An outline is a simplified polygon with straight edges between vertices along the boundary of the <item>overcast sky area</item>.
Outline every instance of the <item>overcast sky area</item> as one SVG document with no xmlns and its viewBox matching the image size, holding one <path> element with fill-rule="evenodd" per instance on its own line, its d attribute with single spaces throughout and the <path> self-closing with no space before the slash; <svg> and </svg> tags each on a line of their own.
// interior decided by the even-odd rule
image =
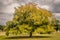
<svg viewBox="0 0 60 40">
<path fill-rule="evenodd" d="M 58 20 L 59 19 L 60 19 L 59 15 L 60 17 L 60 14 L 57 14 L 58 13 L 60 13 L 60 0 L 0 0 L 0 25 L 4 25 L 8 20 L 12 20 L 14 11 L 14 7 L 18 7 L 17 6 L 26 4 L 30 2 L 37 4 L 37 6 L 41 7 L 42 8 L 46 9 L 54 13 L 56 13 L 56 15 Z"/>
</svg>

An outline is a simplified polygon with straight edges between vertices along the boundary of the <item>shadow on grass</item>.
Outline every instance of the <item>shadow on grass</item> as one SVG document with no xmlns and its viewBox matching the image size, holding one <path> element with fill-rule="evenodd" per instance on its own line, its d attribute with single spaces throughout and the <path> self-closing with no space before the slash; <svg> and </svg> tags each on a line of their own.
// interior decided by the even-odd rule
<svg viewBox="0 0 60 40">
<path fill-rule="evenodd" d="M 4 39 L 19 39 L 30 38 L 50 38 L 52 36 L 31 36 L 33 37 L 25 36 L 16 36 L 12 37 L 7 37 Z"/>
</svg>

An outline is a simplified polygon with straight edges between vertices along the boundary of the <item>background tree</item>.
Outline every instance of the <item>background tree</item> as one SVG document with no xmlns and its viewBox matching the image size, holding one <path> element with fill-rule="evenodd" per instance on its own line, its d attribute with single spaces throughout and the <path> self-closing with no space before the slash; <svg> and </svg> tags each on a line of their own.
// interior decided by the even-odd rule
<svg viewBox="0 0 60 40">
<path fill-rule="evenodd" d="M 14 17 L 12 21 L 9 22 L 8 21 L 6 26 L 7 26 L 6 29 L 9 29 L 5 31 L 8 31 L 8 33 L 12 31 L 10 31 L 11 28 L 12 30 L 15 29 L 15 33 L 16 33 L 16 29 L 18 31 L 17 33 L 19 32 L 23 34 L 27 33 L 30 34 L 30 37 L 32 37 L 32 35 L 33 33 L 39 33 L 39 34 L 50 33 L 54 31 L 54 28 L 56 23 L 56 20 L 55 18 L 50 11 L 47 11 L 47 10 L 38 7 L 36 5 L 31 3 L 30 4 L 23 5 L 16 8 L 15 9 Z M 8 30 L 9 30 L 9 31 Z M 13 32 L 14 32 L 14 31 Z"/>
<path fill-rule="evenodd" d="M 3 26 L 5 25 L 0 25 L 0 31 L 3 31 Z"/>
<path fill-rule="evenodd" d="M 60 30 L 60 20 L 56 20 L 56 26 L 55 24 L 56 28 L 55 26 L 56 31 Z"/>
</svg>

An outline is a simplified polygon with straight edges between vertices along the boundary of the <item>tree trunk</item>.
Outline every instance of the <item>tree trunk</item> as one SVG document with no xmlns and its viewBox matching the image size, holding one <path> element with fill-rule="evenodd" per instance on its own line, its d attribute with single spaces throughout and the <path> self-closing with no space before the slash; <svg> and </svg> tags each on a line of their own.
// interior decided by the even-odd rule
<svg viewBox="0 0 60 40">
<path fill-rule="evenodd" d="M 30 37 L 32 37 L 32 32 L 30 32 Z"/>
<path fill-rule="evenodd" d="M 6 32 L 6 35 L 9 36 L 9 32 Z"/>
</svg>

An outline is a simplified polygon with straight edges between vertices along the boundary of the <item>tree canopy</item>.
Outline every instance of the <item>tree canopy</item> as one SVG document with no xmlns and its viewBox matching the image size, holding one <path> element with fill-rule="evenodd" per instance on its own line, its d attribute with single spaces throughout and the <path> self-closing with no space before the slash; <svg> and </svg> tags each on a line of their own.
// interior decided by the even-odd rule
<svg viewBox="0 0 60 40">
<path fill-rule="evenodd" d="M 54 31 L 55 23 L 56 25 L 56 20 L 54 16 L 54 14 L 53 16 L 51 12 L 36 6 L 35 4 L 25 4 L 27 5 L 22 5 L 16 8 L 15 7 L 14 17 L 12 21 L 8 21 L 6 25 L 8 27 L 5 28 L 6 32 L 8 28 L 8 33 L 10 33 L 21 34 L 19 33 L 26 34 L 24 33 L 30 34 L 30 38 L 31 37 L 33 33 L 40 33 L 38 34 L 50 33 Z"/>
</svg>

